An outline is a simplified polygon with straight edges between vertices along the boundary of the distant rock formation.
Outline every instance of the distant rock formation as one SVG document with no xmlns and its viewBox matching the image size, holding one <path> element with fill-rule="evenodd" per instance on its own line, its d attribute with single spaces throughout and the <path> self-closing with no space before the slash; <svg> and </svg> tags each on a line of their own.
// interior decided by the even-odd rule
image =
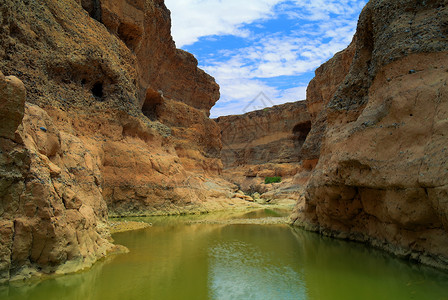
<svg viewBox="0 0 448 300">
<path fill-rule="evenodd" d="M 363 10 L 352 45 L 318 70 L 316 76 L 308 90 L 310 111 L 313 118 L 313 127 L 305 146 L 319 161 L 307 187 L 304 206 L 298 207 L 293 219 L 294 224 L 332 236 L 366 242 L 404 257 L 435 266 L 448 269 L 448 158 L 447 152 L 448 80 L 448 7 L 446 1 L 371 0 Z M 321 83 L 328 77 L 332 78 L 329 85 Z M 353 55 L 348 74 L 346 68 Z M 336 78 L 333 74 L 347 75 Z"/>
<path fill-rule="evenodd" d="M 299 101 L 275 106 L 251 112 L 241 115 L 235 115 L 220 117 L 216 119 L 221 131 L 222 148 L 221 157 L 224 166 L 223 177 L 239 186 L 241 190 L 256 197 L 258 203 L 276 203 L 280 200 L 284 205 L 288 200 L 293 204 L 302 193 L 310 171 L 316 162 L 305 159 L 301 156 L 301 149 L 311 128 L 311 121 L 305 101 Z M 281 183 L 265 184 L 265 177 L 281 176 Z"/>
<path fill-rule="evenodd" d="M 304 101 L 299 101 L 275 106 L 251 112 L 241 115 L 235 115 L 220 117 L 216 119 L 221 131 L 222 148 L 221 157 L 224 167 L 228 168 L 246 165 L 253 165 L 269 163 L 297 163 L 301 161 L 300 152 L 302 146 L 311 128 L 310 116 Z"/>
</svg>

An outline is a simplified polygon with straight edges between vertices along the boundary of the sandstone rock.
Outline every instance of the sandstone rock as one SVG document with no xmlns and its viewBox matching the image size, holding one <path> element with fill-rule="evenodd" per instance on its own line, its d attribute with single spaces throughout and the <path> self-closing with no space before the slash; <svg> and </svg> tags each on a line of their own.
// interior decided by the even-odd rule
<svg viewBox="0 0 448 300">
<path fill-rule="evenodd" d="M 233 197 L 240 198 L 240 199 L 244 199 L 245 195 L 244 192 L 243 192 L 240 190 L 236 192 Z"/>
<path fill-rule="evenodd" d="M 240 191 L 238 191 L 238 192 L 234 194 L 232 198 L 237 198 L 241 199 L 245 201 L 252 202 L 254 202 L 254 198 L 250 196 L 244 194 L 244 192 Z"/>
<path fill-rule="evenodd" d="M 330 60 L 315 70 L 315 76 L 310 82 L 307 88 L 307 98 L 306 100 L 307 108 L 311 116 L 312 126 L 308 135 L 300 150 L 300 155 L 303 161 L 310 163 L 310 167 L 314 169 L 315 163 L 311 162 L 319 159 L 322 140 L 327 126 L 327 112 L 326 107 L 339 87 L 341 85 L 349 71 L 355 52 L 355 43 L 353 42 L 346 49 L 338 53 Z"/>
<path fill-rule="evenodd" d="M 243 199 L 244 199 L 245 201 L 254 202 L 254 200 L 251 196 L 245 195 Z"/>
<path fill-rule="evenodd" d="M 327 104 L 328 104 L 348 73 L 355 53 L 355 42 L 352 42 L 346 49 L 337 53 L 327 62 L 316 69 L 314 78 L 310 82 L 307 88 L 306 104 L 312 120 L 313 122 L 317 119 L 319 114 L 324 110 Z"/>
<path fill-rule="evenodd" d="M 93 177 L 86 176 L 84 159 L 77 162 L 77 170 L 67 168 L 70 160 L 63 154 L 58 151 L 51 151 L 52 147 L 48 148 L 45 136 L 41 136 L 40 121 L 50 129 L 46 134 L 60 136 L 49 116 L 41 109 L 34 105 L 27 105 L 24 110 L 24 117 L 18 133 L 22 138 L 23 144 L 2 140 L 0 144 L 2 156 L 2 184 L 0 192 L 1 208 L 0 212 L 3 220 L 1 251 L 1 265 L 0 274 L 2 281 L 12 279 L 17 280 L 35 275 L 41 272 L 55 272 L 60 264 L 77 260 L 70 271 L 75 271 L 90 265 L 97 259 L 105 255 L 112 246 L 107 240 L 108 234 L 98 229 L 97 224 L 104 222 L 106 215 L 104 201 L 98 187 L 92 189 Z M 72 191 L 67 186 L 75 185 L 75 189 L 79 195 L 77 206 L 65 206 L 63 202 Z M 81 205 L 96 209 L 96 213 L 89 215 L 78 214 L 76 217 L 68 211 L 81 207 Z M 77 235 L 84 235 L 93 237 L 87 243 L 78 240 Z M 56 149 L 61 149 L 58 138 L 49 144 L 57 143 Z M 85 251 L 81 251 L 85 247 L 89 247 Z"/>
<path fill-rule="evenodd" d="M 12 221 L 8 220 L 2 220 L 0 223 L 0 246 L 1 244 L 0 251 L 0 285 L 8 281 L 10 277 L 10 271 L 9 271 L 11 263 L 11 251 L 14 232 L 14 226 Z"/>
<path fill-rule="evenodd" d="M 9 76 L 5 77 L 0 71 L 0 121 L 0 137 L 15 139 L 15 132 L 22 121 L 24 110 L 24 105 L 26 97 L 26 92 L 23 84 L 16 76 Z"/>
<path fill-rule="evenodd" d="M 300 158 L 299 153 L 302 145 L 311 127 L 310 118 L 303 101 L 289 103 L 251 112 L 241 115 L 220 117 L 216 119 L 221 131 L 221 136 L 223 147 L 221 153 L 221 157 L 225 168 L 235 167 L 242 165 L 252 165 L 268 163 L 280 163 L 299 162 Z"/>
<path fill-rule="evenodd" d="M 448 162 L 445 152 L 446 139 L 442 132 L 446 130 L 447 96 L 447 37 L 442 33 L 448 13 L 447 7 L 436 1 L 421 3 L 410 1 L 370 1 L 362 12 L 354 40 L 355 54 L 349 72 L 326 107 L 326 126 L 318 164 L 307 187 L 304 207 L 297 209 L 295 223 L 328 235 L 367 242 L 405 257 L 443 268 L 448 268 L 448 233 L 446 223 L 446 193 Z"/>
<path fill-rule="evenodd" d="M 164 97 L 181 101 L 195 108 L 203 110 L 208 114 L 209 110 L 219 98 L 219 88 L 211 76 L 197 68 L 198 63 L 194 56 L 187 52 L 176 48 L 170 33 L 170 13 L 162 1 L 123 1 L 101 0 L 101 20 L 107 28 L 117 35 L 129 48 L 135 52 L 138 61 L 137 68 L 139 80 L 139 87 L 143 89 L 141 105 L 149 104 L 153 99 L 146 91 L 150 90 L 163 92 Z"/>
<path fill-rule="evenodd" d="M 302 167 L 300 152 L 311 126 L 311 120 L 304 101 L 300 101 L 276 106 L 257 111 L 247 113 L 242 115 L 219 117 L 216 121 L 221 131 L 222 145 L 221 157 L 224 169 L 221 174 L 229 181 L 236 184 L 245 192 L 250 194 L 257 193 L 264 194 L 276 188 L 279 184 L 264 184 L 265 177 L 279 176 L 283 179 L 290 178 L 303 171 L 309 172 Z M 291 187 L 287 179 L 285 184 L 280 184 L 286 188 Z M 284 197 L 289 198 L 286 193 L 280 193 Z M 261 199 L 259 204 L 265 204 L 265 200 Z M 302 188 L 304 183 L 301 183 Z"/>
<path fill-rule="evenodd" d="M 267 203 L 268 202 L 264 199 L 262 198 L 259 198 L 255 199 L 255 202 L 259 204 L 263 204 L 262 205 Z"/>
<path fill-rule="evenodd" d="M 0 19 L 0 67 L 3 72 L 19 77 L 26 86 L 28 102 L 24 113 L 24 89 L 12 81 L 0 77 L 2 101 L 0 108 L 11 116 L 0 130 L 0 216 L 5 222 L 0 249 L 0 277 L 5 280 L 32 276 L 34 269 L 44 273 L 73 271 L 90 265 L 115 247 L 108 242 L 109 234 L 106 222 L 109 215 L 140 215 L 208 211 L 202 204 L 208 201 L 223 201 L 234 187 L 218 178 L 222 165 L 219 159 L 220 146 L 218 125 L 208 118 L 209 110 L 219 97 L 219 89 L 213 78 L 198 68 L 196 59 L 190 54 L 176 48 L 170 34 L 169 12 L 161 0 L 137 1 L 45 0 L 40 2 L 8 1 L 2 4 Z M 16 226 L 19 234 L 10 241 L 11 234 Z M 3 94 L 14 87 L 18 93 Z"/>
</svg>

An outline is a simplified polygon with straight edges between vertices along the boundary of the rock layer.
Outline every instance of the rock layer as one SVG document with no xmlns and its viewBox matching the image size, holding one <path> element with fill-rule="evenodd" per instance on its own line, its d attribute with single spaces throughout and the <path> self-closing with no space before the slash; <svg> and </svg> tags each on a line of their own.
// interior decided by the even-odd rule
<svg viewBox="0 0 448 300">
<path fill-rule="evenodd" d="M 14 118 L 16 130 L 11 127 L 6 131 L 2 128 L 0 141 L 1 157 L 0 216 L 1 214 L 0 283 L 11 278 L 16 279 L 26 278 L 38 272 L 69 272 L 88 266 L 114 248 L 107 240 L 108 234 L 106 229 L 107 215 L 106 204 L 101 194 L 99 183 L 102 179 L 98 164 L 76 136 L 61 132 L 56 128 L 47 113 L 35 105 L 29 104 L 25 105 L 25 88 L 17 78 L 10 80 L 4 79 L 1 84 L 7 86 L 9 90 L 16 89 L 15 94 L 1 93 L 2 103 L 8 103 L 1 110 L 2 114 L 11 107 L 22 117 Z M 14 139 L 3 138 L 15 135 Z"/>
<path fill-rule="evenodd" d="M 405 257 L 443 268 L 448 268 L 447 184 L 448 162 L 446 151 L 446 139 L 448 103 L 448 47 L 447 32 L 448 6 L 440 1 L 385 1 L 371 0 L 361 14 L 354 42 L 355 53 L 349 72 L 325 108 L 327 121 L 318 164 L 307 187 L 304 207 L 296 211 L 293 223 L 328 235 L 367 242 Z"/>
<path fill-rule="evenodd" d="M 211 108 L 219 98 L 219 88 L 212 77 L 197 67 L 198 63 L 192 54 L 176 48 L 171 36 L 170 12 L 165 6 L 163 0 L 145 1 L 146 0 L 128 1 L 100 0 L 101 22 L 127 45 L 129 49 L 134 50 L 138 62 L 136 66 L 141 105 L 146 101 L 151 101 L 151 93 L 161 91 L 166 98 L 179 100 L 208 114 Z"/>
</svg>

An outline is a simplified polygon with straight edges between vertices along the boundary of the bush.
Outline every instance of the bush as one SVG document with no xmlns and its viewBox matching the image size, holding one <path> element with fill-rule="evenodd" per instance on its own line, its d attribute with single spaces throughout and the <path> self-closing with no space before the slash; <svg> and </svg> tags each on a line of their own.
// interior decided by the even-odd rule
<svg viewBox="0 0 448 300">
<path fill-rule="evenodd" d="M 281 182 L 281 178 L 280 176 L 276 176 L 274 177 L 266 177 L 265 180 L 265 184 L 273 183 L 277 183 Z"/>
</svg>

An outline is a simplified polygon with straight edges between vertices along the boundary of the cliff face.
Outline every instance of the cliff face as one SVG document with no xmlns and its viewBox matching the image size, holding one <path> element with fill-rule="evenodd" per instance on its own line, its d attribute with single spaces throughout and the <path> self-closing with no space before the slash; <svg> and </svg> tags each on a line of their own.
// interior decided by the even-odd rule
<svg viewBox="0 0 448 300">
<path fill-rule="evenodd" d="M 320 159 L 307 187 L 304 207 L 298 207 L 293 223 L 329 235 L 367 242 L 406 257 L 448 269 L 448 202 L 448 161 L 446 153 L 446 140 L 448 104 L 447 73 L 448 59 L 447 26 L 448 12 L 447 3 L 436 1 L 385 1 L 371 0 L 361 14 L 354 40 L 354 56 L 348 73 L 325 108 L 326 124 L 320 151 Z"/>
<path fill-rule="evenodd" d="M 220 147 L 218 126 L 208 118 L 209 109 L 219 97 L 218 87 L 213 78 L 197 68 L 197 62 L 192 55 L 176 49 L 171 37 L 169 12 L 161 0 L 134 1 L 43 0 L 39 1 L 5 1 L 0 9 L 0 68 L 4 74 L 17 76 L 0 78 L 1 152 L 0 168 L 2 175 L 0 186 L 0 281 L 27 277 L 37 272 L 68 272 L 88 266 L 114 248 L 108 240 L 107 215 L 137 215 L 157 213 L 176 213 L 211 209 L 204 204 L 229 197 L 230 186 L 217 178 L 222 166 L 218 158 Z"/>
<path fill-rule="evenodd" d="M 342 83 L 350 69 L 354 54 L 354 41 L 348 48 L 338 53 L 330 60 L 315 70 L 315 76 L 310 82 L 307 88 L 307 94 L 306 105 L 311 117 L 312 127 L 305 141 L 300 150 L 300 155 L 302 159 L 312 161 L 314 165 L 319 158 L 322 140 L 324 136 L 327 125 L 327 112 L 326 107 L 334 94 Z"/>
<path fill-rule="evenodd" d="M 99 1 L 91 0 L 82 0 L 83 6 L 95 17 L 95 9 L 91 9 L 95 2 L 100 2 L 98 15 L 101 15 L 97 19 L 105 25 L 107 29 L 121 39 L 136 55 L 137 63 L 136 68 L 141 102 L 153 102 L 152 96 L 154 92 L 162 91 L 164 96 L 168 99 L 176 99 L 203 111 L 208 115 L 211 108 L 219 98 L 219 86 L 215 83 L 213 78 L 197 67 L 198 63 L 194 56 L 187 52 L 176 48 L 171 36 L 170 12 L 165 6 L 163 0 L 145 1 L 146 0 L 126 1 L 104 0 Z"/>
<path fill-rule="evenodd" d="M 244 165 L 252 165 L 268 163 L 298 163 L 301 159 L 299 154 L 302 146 L 311 127 L 310 117 L 304 101 L 289 103 L 251 112 L 241 115 L 235 115 L 216 118 L 221 132 L 222 147 L 221 156 L 225 168 L 229 168 Z"/>
<path fill-rule="evenodd" d="M 5 77 L 0 73 L 1 99 L 4 105 L 0 109 L 2 120 L 9 120 L 11 126 L 0 128 L 0 151 L 1 173 L 0 196 L 0 282 L 27 277 L 40 272 L 68 272 L 87 267 L 115 247 L 108 241 L 106 204 L 101 194 L 101 185 L 102 177 L 99 168 L 100 163 L 94 153 L 90 152 L 76 136 L 58 130 L 47 113 L 36 105 L 25 103 L 25 88 L 22 82 L 14 76 Z M 14 108 L 14 118 L 10 118 L 10 108 Z"/>
</svg>

